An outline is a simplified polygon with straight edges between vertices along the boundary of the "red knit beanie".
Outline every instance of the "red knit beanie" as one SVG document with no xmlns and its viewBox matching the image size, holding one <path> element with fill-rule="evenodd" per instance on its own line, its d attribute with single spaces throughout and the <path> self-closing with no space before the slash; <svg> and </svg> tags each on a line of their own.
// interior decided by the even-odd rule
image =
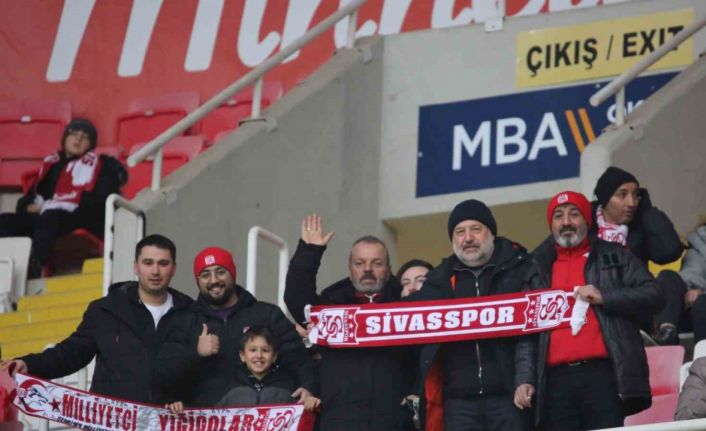
<svg viewBox="0 0 706 431">
<path fill-rule="evenodd" d="M 554 211 L 558 206 L 566 204 L 571 204 L 577 207 L 580 212 L 583 216 L 589 229 L 592 224 L 591 205 L 587 198 L 583 194 L 572 191 L 563 191 L 554 196 L 549 202 L 547 209 L 547 221 L 551 230 L 552 224 L 552 220 Z"/>
<path fill-rule="evenodd" d="M 208 247 L 204 249 L 195 257 L 193 266 L 194 275 L 198 281 L 199 275 L 203 269 L 209 266 L 216 265 L 222 266 L 229 271 L 234 281 L 237 273 L 235 264 L 231 253 L 223 248 L 215 247 Z"/>
</svg>

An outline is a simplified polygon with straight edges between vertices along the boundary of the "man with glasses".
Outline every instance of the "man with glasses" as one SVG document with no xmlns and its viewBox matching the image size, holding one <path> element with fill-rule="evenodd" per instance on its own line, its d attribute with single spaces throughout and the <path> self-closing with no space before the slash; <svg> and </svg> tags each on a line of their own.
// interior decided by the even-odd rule
<svg viewBox="0 0 706 431">
<path fill-rule="evenodd" d="M 237 270 L 231 253 L 220 247 L 206 247 L 194 258 L 193 271 L 199 290 L 197 301 L 191 307 L 192 312 L 180 339 L 170 345 L 168 350 L 161 352 L 169 366 L 182 369 L 172 370 L 169 374 L 177 374 L 192 385 L 191 394 L 183 394 L 187 404 L 204 407 L 213 406 L 229 391 L 234 383 L 236 365 L 241 337 L 250 327 L 259 326 L 269 327 L 279 342 L 277 365 L 279 372 L 287 372 L 298 382 L 298 388 L 292 395 L 292 402 L 303 403 L 313 392 L 316 384 L 313 365 L 304 345 L 294 326 L 276 305 L 260 301 L 236 282 Z"/>
<path fill-rule="evenodd" d="M 32 247 L 29 274 L 32 278 L 40 276 L 42 267 L 50 258 L 56 238 L 79 228 L 84 228 L 99 237 L 103 237 L 105 212 L 105 201 L 110 194 L 119 192 L 121 187 L 127 180 L 127 172 L 119 161 L 106 155 L 99 155 L 95 152 L 98 137 L 96 127 L 87 119 L 75 119 L 68 124 L 61 139 L 61 148 L 56 152 L 46 157 L 36 180 L 24 196 L 18 201 L 15 213 L 0 214 L 0 237 L 21 236 L 28 236 L 32 238 Z M 17 145 L 24 145 L 18 141 Z"/>
<path fill-rule="evenodd" d="M 666 264 L 678 259 L 682 251 L 682 245 L 678 235 L 667 215 L 652 205 L 647 188 L 641 188 L 635 176 L 625 170 L 610 166 L 601 176 L 597 182 L 594 192 L 597 198 L 592 204 L 593 226 L 591 232 L 594 236 L 609 242 L 616 242 L 626 247 L 639 259 L 646 264 L 650 260 L 658 264 Z M 683 307 L 684 296 L 686 292 L 686 286 L 675 271 L 662 271 L 658 277 L 658 281 L 664 292 L 666 301 L 665 310 L 656 316 L 657 332 L 655 340 L 663 344 L 678 344 L 675 318 L 673 309 L 678 314 Z M 643 328 L 651 332 L 652 323 L 650 315 L 641 318 Z"/>
</svg>

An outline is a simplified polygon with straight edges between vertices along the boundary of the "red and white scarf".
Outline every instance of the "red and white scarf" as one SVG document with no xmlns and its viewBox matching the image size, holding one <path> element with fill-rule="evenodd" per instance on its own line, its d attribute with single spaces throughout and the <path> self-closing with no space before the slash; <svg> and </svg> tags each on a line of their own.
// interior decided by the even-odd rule
<svg viewBox="0 0 706 431">
<path fill-rule="evenodd" d="M 81 430 L 100 431 L 286 431 L 312 431 L 314 418 L 313 413 L 304 411 L 303 405 L 280 405 L 231 408 L 189 409 L 178 415 L 160 407 L 126 401 L 78 390 L 25 374 L 16 373 L 14 380 L 16 385 L 13 403 L 26 414 L 58 422 Z"/>
<path fill-rule="evenodd" d="M 610 223 L 604 218 L 602 206 L 598 206 L 596 213 L 596 220 L 598 227 L 598 237 L 604 241 L 618 243 L 626 247 L 629 229 L 627 225 L 617 224 Z"/>
<path fill-rule="evenodd" d="M 360 347 L 406 345 L 434 343 L 514 336 L 549 330 L 570 325 L 571 320 L 579 321 L 585 319 L 585 310 L 576 309 L 577 316 L 569 315 L 569 303 L 566 292 L 559 290 L 544 290 L 530 293 L 519 293 L 459 299 L 402 303 L 362 304 L 339 306 L 307 306 L 305 313 L 314 326 L 309 333 L 309 340 L 314 344 L 333 347 Z"/>
<path fill-rule="evenodd" d="M 102 162 L 99 156 L 94 151 L 89 151 L 81 157 L 70 161 L 60 173 L 57 180 L 52 198 L 48 200 L 44 200 L 37 194 L 38 199 L 35 201 L 41 208 L 41 212 L 57 209 L 72 212 L 77 209 L 84 191 L 90 191 L 94 188 Z M 36 184 L 43 180 L 50 170 L 52 166 L 60 161 L 60 154 L 56 153 L 45 158 Z"/>
</svg>

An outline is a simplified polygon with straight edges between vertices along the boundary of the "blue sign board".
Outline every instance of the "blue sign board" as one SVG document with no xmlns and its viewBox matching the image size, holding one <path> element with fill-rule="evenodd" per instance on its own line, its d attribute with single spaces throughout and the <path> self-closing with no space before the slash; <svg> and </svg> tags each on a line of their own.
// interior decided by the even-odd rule
<svg viewBox="0 0 706 431">
<path fill-rule="evenodd" d="M 589 106 L 588 99 L 606 83 L 601 83 L 530 92 L 420 107 L 419 114 L 418 155 L 416 196 L 420 197 L 570 178 L 579 176 L 580 153 L 607 126 L 614 121 L 615 111 L 614 101 L 608 101 L 596 108 Z M 676 73 L 666 73 L 636 79 L 625 89 L 628 112 L 674 77 Z"/>
</svg>

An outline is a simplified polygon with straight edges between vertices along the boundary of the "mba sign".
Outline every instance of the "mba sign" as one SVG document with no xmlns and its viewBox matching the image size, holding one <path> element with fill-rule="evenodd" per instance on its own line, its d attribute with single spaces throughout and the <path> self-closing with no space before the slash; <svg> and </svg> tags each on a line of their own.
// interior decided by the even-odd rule
<svg viewBox="0 0 706 431">
<path fill-rule="evenodd" d="M 416 196 L 420 197 L 578 177 L 580 153 L 607 126 L 615 120 L 615 105 L 607 102 L 596 108 L 590 107 L 588 101 L 591 95 L 607 83 L 600 83 L 564 88 L 538 91 L 481 99 L 420 107 Z M 674 77 L 674 72 L 635 79 L 626 89 L 627 106 L 628 112 Z"/>
</svg>

